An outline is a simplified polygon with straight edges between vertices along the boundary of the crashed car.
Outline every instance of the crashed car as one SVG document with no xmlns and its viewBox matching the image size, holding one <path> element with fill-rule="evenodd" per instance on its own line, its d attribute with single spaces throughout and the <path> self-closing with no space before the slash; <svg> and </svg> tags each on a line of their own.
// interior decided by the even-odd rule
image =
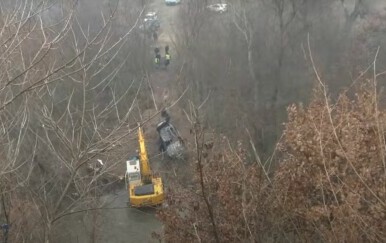
<svg viewBox="0 0 386 243">
<path fill-rule="evenodd" d="M 216 4 L 208 5 L 207 8 L 208 10 L 219 13 L 223 13 L 227 11 L 228 5 L 223 3 L 220 3 Z"/>
<path fill-rule="evenodd" d="M 167 120 L 164 120 L 158 124 L 156 129 L 159 135 L 159 140 L 160 146 L 159 148 L 161 152 L 165 152 L 169 156 L 167 157 L 181 159 L 184 157 L 184 150 L 185 150 L 183 142 L 174 126 Z"/>
</svg>

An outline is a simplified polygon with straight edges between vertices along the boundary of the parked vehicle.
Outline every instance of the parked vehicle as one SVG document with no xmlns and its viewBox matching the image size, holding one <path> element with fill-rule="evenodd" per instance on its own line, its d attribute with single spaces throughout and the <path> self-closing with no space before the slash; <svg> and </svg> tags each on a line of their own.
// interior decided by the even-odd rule
<svg viewBox="0 0 386 243">
<path fill-rule="evenodd" d="M 159 30 L 160 28 L 160 20 L 158 19 L 157 12 L 153 11 L 149 11 L 151 12 L 147 12 L 144 17 L 142 23 L 138 28 L 143 31 L 151 34 L 152 33 Z"/>
<path fill-rule="evenodd" d="M 219 13 L 223 13 L 227 11 L 228 5 L 223 3 L 217 3 L 219 4 L 214 4 L 207 6 L 207 10 L 208 8 L 211 12 L 212 11 Z"/>
<path fill-rule="evenodd" d="M 165 0 L 166 5 L 176 5 L 181 3 L 181 0 Z"/>
<path fill-rule="evenodd" d="M 156 31 L 158 31 L 160 28 L 160 21 L 158 20 L 150 20 L 145 22 L 139 26 L 139 29 L 146 32 L 151 32 L 149 33 Z"/>
<path fill-rule="evenodd" d="M 157 12 L 153 11 L 149 11 L 151 12 L 146 13 L 144 18 L 144 22 L 158 20 Z"/>
</svg>

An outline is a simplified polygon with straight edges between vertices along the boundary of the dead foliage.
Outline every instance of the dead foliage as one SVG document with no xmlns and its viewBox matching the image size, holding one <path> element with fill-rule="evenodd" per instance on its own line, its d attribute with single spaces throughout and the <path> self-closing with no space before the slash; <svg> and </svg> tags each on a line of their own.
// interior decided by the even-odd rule
<svg viewBox="0 0 386 243">
<path fill-rule="evenodd" d="M 158 214 L 165 227 L 164 239 L 168 242 L 216 242 L 203 195 L 203 188 L 213 210 L 216 228 L 221 242 L 240 242 L 246 240 L 260 242 L 306 241 L 345 242 L 377 242 L 386 240 L 386 216 L 385 211 L 386 193 L 385 140 L 386 112 L 378 108 L 378 99 L 373 82 L 367 82 L 358 88 L 355 98 L 351 98 L 345 93 L 341 94 L 334 105 L 321 90 L 315 90 L 313 99 L 306 109 L 293 105 L 288 108 L 288 118 L 282 140 L 279 144 L 280 156 L 280 163 L 269 183 L 264 176 L 262 169 L 250 158 L 244 146 L 240 144 L 233 150 L 225 138 L 218 139 L 210 149 L 198 145 L 195 167 L 197 181 L 191 189 L 176 185 L 167 197 L 168 207 L 162 210 Z M 205 187 L 200 186 L 199 180 L 200 176 L 197 159 L 202 155 L 203 176 Z"/>
<path fill-rule="evenodd" d="M 373 84 L 369 82 L 359 88 L 355 99 L 351 99 L 345 94 L 341 95 L 335 105 L 330 105 L 327 99 L 323 94 L 316 92 L 315 97 L 307 109 L 302 109 L 295 106 L 288 107 L 289 122 L 287 123 L 281 148 L 285 155 L 275 175 L 275 184 L 273 193 L 275 197 L 273 211 L 277 216 L 282 215 L 282 226 L 286 231 L 297 232 L 301 236 L 311 240 L 310 236 L 320 238 L 326 241 L 348 241 L 352 242 L 375 241 L 383 241 L 386 237 L 384 230 L 386 226 L 385 203 L 386 196 L 385 138 L 386 113 L 378 108 L 378 102 Z"/>
<path fill-rule="evenodd" d="M 192 187 L 187 188 L 180 185 L 174 185 L 167 195 L 167 207 L 158 212 L 158 216 L 164 224 L 164 239 L 168 242 L 217 242 L 214 232 L 216 229 L 220 242 L 237 242 L 246 238 L 255 238 L 258 233 L 265 229 L 263 217 L 266 215 L 262 213 L 265 207 L 264 203 L 266 183 L 264 175 L 255 163 L 248 163 L 247 152 L 240 143 L 233 149 L 226 138 L 222 137 L 209 144 L 205 143 L 199 144 L 200 151 L 196 157 L 201 159 L 201 162 L 197 161 L 191 167 L 196 173 L 194 183 Z M 205 195 L 213 214 L 215 222 L 215 230 L 213 226 L 203 194 Z M 200 169 L 200 163 L 203 174 L 204 187 L 201 186 Z"/>
</svg>

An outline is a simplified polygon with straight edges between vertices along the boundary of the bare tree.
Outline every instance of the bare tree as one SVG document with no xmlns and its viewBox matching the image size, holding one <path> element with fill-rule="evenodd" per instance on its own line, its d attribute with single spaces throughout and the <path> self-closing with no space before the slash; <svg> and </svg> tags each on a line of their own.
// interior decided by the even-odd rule
<svg viewBox="0 0 386 243">
<path fill-rule="evenodd" d="M 246 43 L 247 47 L 247 52 L 248 68 L 251 78 L 254 83 L 254 90 L 255 96 L 254 103 L 259 106 L 261 99 L 261 90 L 260 78 L 256 75 L 254 58 L 253 54 L 255 50 L 253 48 L 254 42 L 254 37 L 256 34 L 252 25 L 247 15 L 247 8 L 249 9 L 248 13 L 251 13 L 251 8 L 255 9 L 259 7 L 259 4 L 255 4 L 258 6 L 252 6 L 241 1 L 239 7 L 233 9 L 233 22 L 242 35 Z"/>
<path fill-rule="evenodd" d="M 368 12 L 368 4 L 369 4 L 367 0 L 355 0 L 354 7 L 353 5 L 352 11 L 350 11 L 348 6 L 347 5 L 347 1 L 343 0 L 340 0 L 341 3 L 344 9 L 344 13 L 346 20 L 346 31 L 351 31 L 352 27 L 354 23 L 358 17 L 363 18 Z"/>
<path fill-rule="evenodd" d="M 78 5 L 64 6 L 48 2 L 38 4 L 28 1 L 13 2 L 8 0 L 3 5 L 0 23 L 1 72 L 0 77 L 0 108 L 2 156 L 0 177 L 3 209 L 1 214 L 11 226 L 9 239 L 16 242 L 28 238 L 49 242 L 55 239 L 55 224 L 72 210 L 98 206 L 98 197 L 103 187 L 102 179 L 110 178 L 109 174 L 119 161 L 105 163 L 101 168 L 94 168 L 97 159 L 104 158 L 132 131 L 128 127 L 131 114 L 141 86 L 141 72 L 132 73 L 132 81 L 120 79 L 118 74 L 126 67 L 129 56 L 129 38 L 137 24 L 141 12 L 139 8 L 137 17 L 128 22 L 130 27 L 118 34 L 114 20 L 116 7 L 102 13 L 99 21 L 95 21 L 93 26 L 83 24 L 77 12 Z M 21 217 L 22 210 L 29 217 Z M 91 166 L 92 171 L 86 170 Z"/>
</svg>

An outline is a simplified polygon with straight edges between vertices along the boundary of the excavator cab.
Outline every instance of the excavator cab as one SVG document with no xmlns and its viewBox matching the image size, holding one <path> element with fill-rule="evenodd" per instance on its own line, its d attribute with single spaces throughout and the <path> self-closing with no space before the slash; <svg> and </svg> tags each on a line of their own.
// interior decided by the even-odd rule
<svg viewBox="0 0 386 243">
<path fill-rule="evenodd" d="M 126 172 L 125 177 L 126 185 L 128 185 L 130 183 L 139 185 L 141 183 L 141 179 L 140 164 L 139 157 L 135 156 L 136 157 L 133 157 L 127 161 L 126 162 Z"/>
<path fill-rule="evenodd" d="M 150 195 L 154 194 L 154 186 L 152 183 L 148 184 L 142 185 L 141 180 L 140 166 L 140 162 L 138 157 L 133 157 L 133 158 L 127 161 L 126 162 L 127 167 L 126 176 L 126 184 L 127 186 L 132 185 L 134 186 L 134 196 L 139 196 Z"/>
</svg>

